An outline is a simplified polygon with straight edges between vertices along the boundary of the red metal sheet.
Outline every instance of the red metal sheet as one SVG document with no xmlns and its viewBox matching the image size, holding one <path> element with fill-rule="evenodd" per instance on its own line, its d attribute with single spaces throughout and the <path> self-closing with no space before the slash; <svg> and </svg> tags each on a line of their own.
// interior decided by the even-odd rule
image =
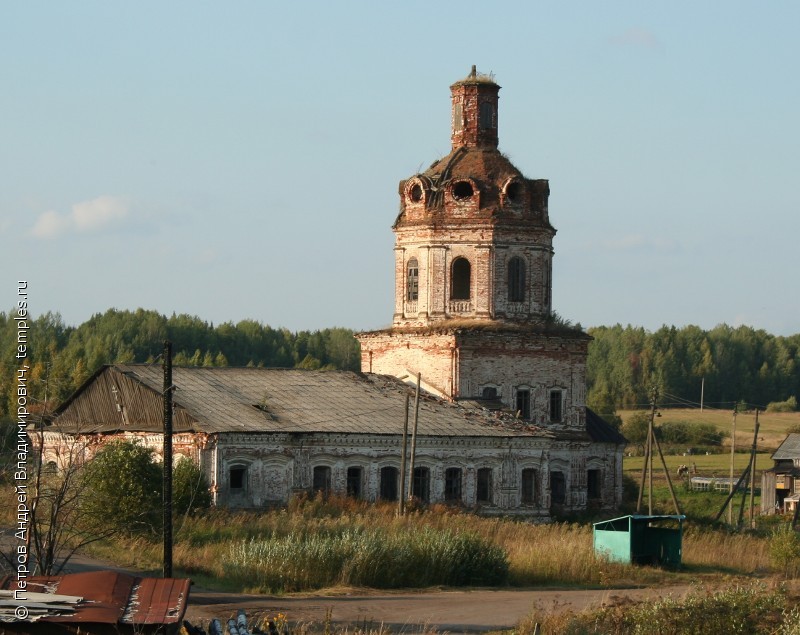
<svg viewBox="0 0 800 635">
<path fill-rule="evenodd" d="M 85 601 L 75 606 L 74 614 L 41 618 L 41 622 L 73 622 L 103 624 L 151 625 L 180 623 L 185 612 L 189 597 L 190 579 L 178 579 L 142 578 L 110 571 L 98 571 L 58 576 L 36 576 L 27 579 L 27 589 L 33 592 L 55 593 L 82 597 Z M 9 575 L 0 580 L 0 588 L 11 590 L 18 588 L 16 580 Z"/>
</svg>

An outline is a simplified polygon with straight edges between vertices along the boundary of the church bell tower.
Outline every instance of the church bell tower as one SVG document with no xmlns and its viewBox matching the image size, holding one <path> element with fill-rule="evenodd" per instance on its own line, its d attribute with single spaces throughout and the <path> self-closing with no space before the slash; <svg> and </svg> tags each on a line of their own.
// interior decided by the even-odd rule
<svg viewBox="0 0 800 635">
<path fill-rule="evenodd" d="M 450 399 L 475 399 L 514 410 L 523 420 L 562 427 L 580 426 L 585 420 L 585 365 L 588 337 L 581 331 L 557 325 L 552 316 L 552 267 L 554 227 L 550 224 L 548 209 L 549 181 L 527 178 L 498 150 L 499 86 L 491 75 L 479 74 L 473 65 L 470 75 L 451 85 L 451 151 L 426 170 L 399 182 L 400 210 L 392 228 L 395 234 L 395 305 L 391 329 L 360 334 L 363 371 L 412 377 L 421 372 L 423 387 Z"/>
</svg>

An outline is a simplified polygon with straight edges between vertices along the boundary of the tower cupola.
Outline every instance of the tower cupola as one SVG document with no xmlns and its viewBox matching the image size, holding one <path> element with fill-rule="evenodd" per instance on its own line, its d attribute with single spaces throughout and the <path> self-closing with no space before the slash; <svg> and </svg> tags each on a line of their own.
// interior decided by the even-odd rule
<svg viewBox="0 0 800 635">
<path fill-rule="evenodd" d="M 473 64 L 470 76 L 451 85 L 452 115 L 451 140 L 453 151 L 459 147 L 498 148 L 498 94 L 500 86 L 495 83 L 491 75 L 479 74 Z"/>
</svg>

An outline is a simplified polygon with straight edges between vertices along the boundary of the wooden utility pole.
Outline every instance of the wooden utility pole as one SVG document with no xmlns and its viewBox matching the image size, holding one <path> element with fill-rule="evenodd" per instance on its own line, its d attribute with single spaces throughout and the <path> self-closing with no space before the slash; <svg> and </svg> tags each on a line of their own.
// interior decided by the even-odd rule
<svg viewBox="0 0 800 635">
<path fill-rule="evenodd" d="M 735 447 L 736 422 L 738 405 L 736 403 L 734 406 L 732 422 L 731 449 L 729 489 L 729 493 L 734 492 L 734 469 Z M 733 526 L 733 506 L 731 505 L 728 509 L 728 522 L 729 526 Z"/>
<path fill-rule="evenodd" d="M 757 408 L 755 411 L 755 428 L 752 448 L 751 452 L 750 493 L 750 523 L 751 529 L 755 527 L 754 502 L 755 483 L 757 446 L 759 426 L 759 422 L 758 418 L 759 412 Z"/>
<path fill-rule="evenodd" d="M 644 462 L 636 511 L 640 514 L 646 477 L 649 476 L 648 483 L 648 514 L 652 515 L 653 486 L 652 481 L 652 461 L 653 439 L 654 439 L 653 430 L 654 420 L 656 412 L 657 390 L 654 389 L 651 405 L 651 411 L 648 426 L 648 430 Z"/>
<path fill-rule="evenodd" d="M 701 387 L 700 406 L 700 410 L 702 413 L 704 406 L 704 378 L 705 377 L 701 378 Z"/>
<path fill-rule="evenodd" d="M 406 471 L 406 464 L 407 442 L 409 418 L 409 410 L 410 396 L 406 391 L 404 424 L 402 441 L 400 475 L 400 482 L 398 490 L 398 514 L 403 515 L 405 511 Z"/>
<path fill-rule="evenodd" d="M 172 393 L 174 387 L 172 381 L 172 345 L 170 341 L 165 341 L 163 355 L 163 473 L 163 578 L 172 578 L 172 544 L 173 540 L 172 531 L 172 467 L 173 405 Z"/>
<path fill-rule="evenodd" d="M 409 480 L 407 497 L 410 501 L 413 497 L 413 490 L 415 463 L 416 439 L 418 426 L 421 373 L 418 372 L 415 396 L 414 413 L 411 442 L 411 452 L 409 470 Z"/>
</svg>

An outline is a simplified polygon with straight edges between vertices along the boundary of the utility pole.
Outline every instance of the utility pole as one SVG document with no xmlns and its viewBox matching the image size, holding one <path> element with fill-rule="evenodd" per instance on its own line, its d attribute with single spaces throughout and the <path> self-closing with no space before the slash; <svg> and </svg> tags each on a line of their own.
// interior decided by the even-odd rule
<svg viewBox="0 0 800 635">
<path fill-rule="evenodd" d="M 704 378 L 705 377 L 701 378 L 701 388 L 700 405 L 700 409 L 701 413 L 703 411 L 704 403 Z"/>
<path fill-rule="evenodd" d="M 656 412 L 657 389 L 654 389 L 651 405 L 651 411 L 648 426 L 648 430 L 644 462 L 636 511 L 639 513 L 641 509 L 646 476 L 648 476 L 648 514 L 652 516 L 653 483 L 652 485 L 652 459 L 653 441 L 654 437 L 653 430 L 654 420 Z"/>
<path fill-rule="evenodd" d="M 172 383 L 172 344 L 167 339 L 164 343 L 163 360 L 163 449 L 163 577 L 168 579 L 172 577 L 172 474 L 172 446 L 173 424 L 172 392 L 174 387 Z"/>
<path fill-rule="evenodd" d="M 409 418 L 409 411 L 410 395 L 406 391 L 404 425 L 402 440 L 401 456 L 400 479 L 400 485 L 398 489 L 398 515 L 404 515 L 405 510 L 406 472 L 406 462 L 407 442 Z"/>
<path fill-rule="evenodd" d="M 408 500 L 411 500 L 413 496 L 413 490 L 415 463 L 416 439 L 418 426 L 419 412 L 420 387 L 421 381 L 421 373 L 418 372 L 415 396 L 414 415 L 411 442 L 411 451 L 409 471 L 409 483 L 407 496 Z"/>
<path fill-rule="evenodd" d="M 736 422 L 738 405 L 736 403 L 734 406 L 732 422 L 731 447 L 730 472 L 729 489 L 729 493 L 732 494 L 734 490 L 734 468 L 735 446 Z M 728 509 L 728 522 L 729 526 L 733 526 L 733 505 L 730 505 Z"/>
<path fill-rule="evenodd" d="M 751 483 L 750 488 L 750 523 L 751 529 L 755 529 L 754 500 L 754 495 L 756 479 L 755 477 L 756 469 L 756 460 L 759 423 L 758 416 L 759 412 L 757 408 L 755 411 L 755 429 L 752 449 L 751 452 L 751 468 L 750 479 Z"/>
</svg>

